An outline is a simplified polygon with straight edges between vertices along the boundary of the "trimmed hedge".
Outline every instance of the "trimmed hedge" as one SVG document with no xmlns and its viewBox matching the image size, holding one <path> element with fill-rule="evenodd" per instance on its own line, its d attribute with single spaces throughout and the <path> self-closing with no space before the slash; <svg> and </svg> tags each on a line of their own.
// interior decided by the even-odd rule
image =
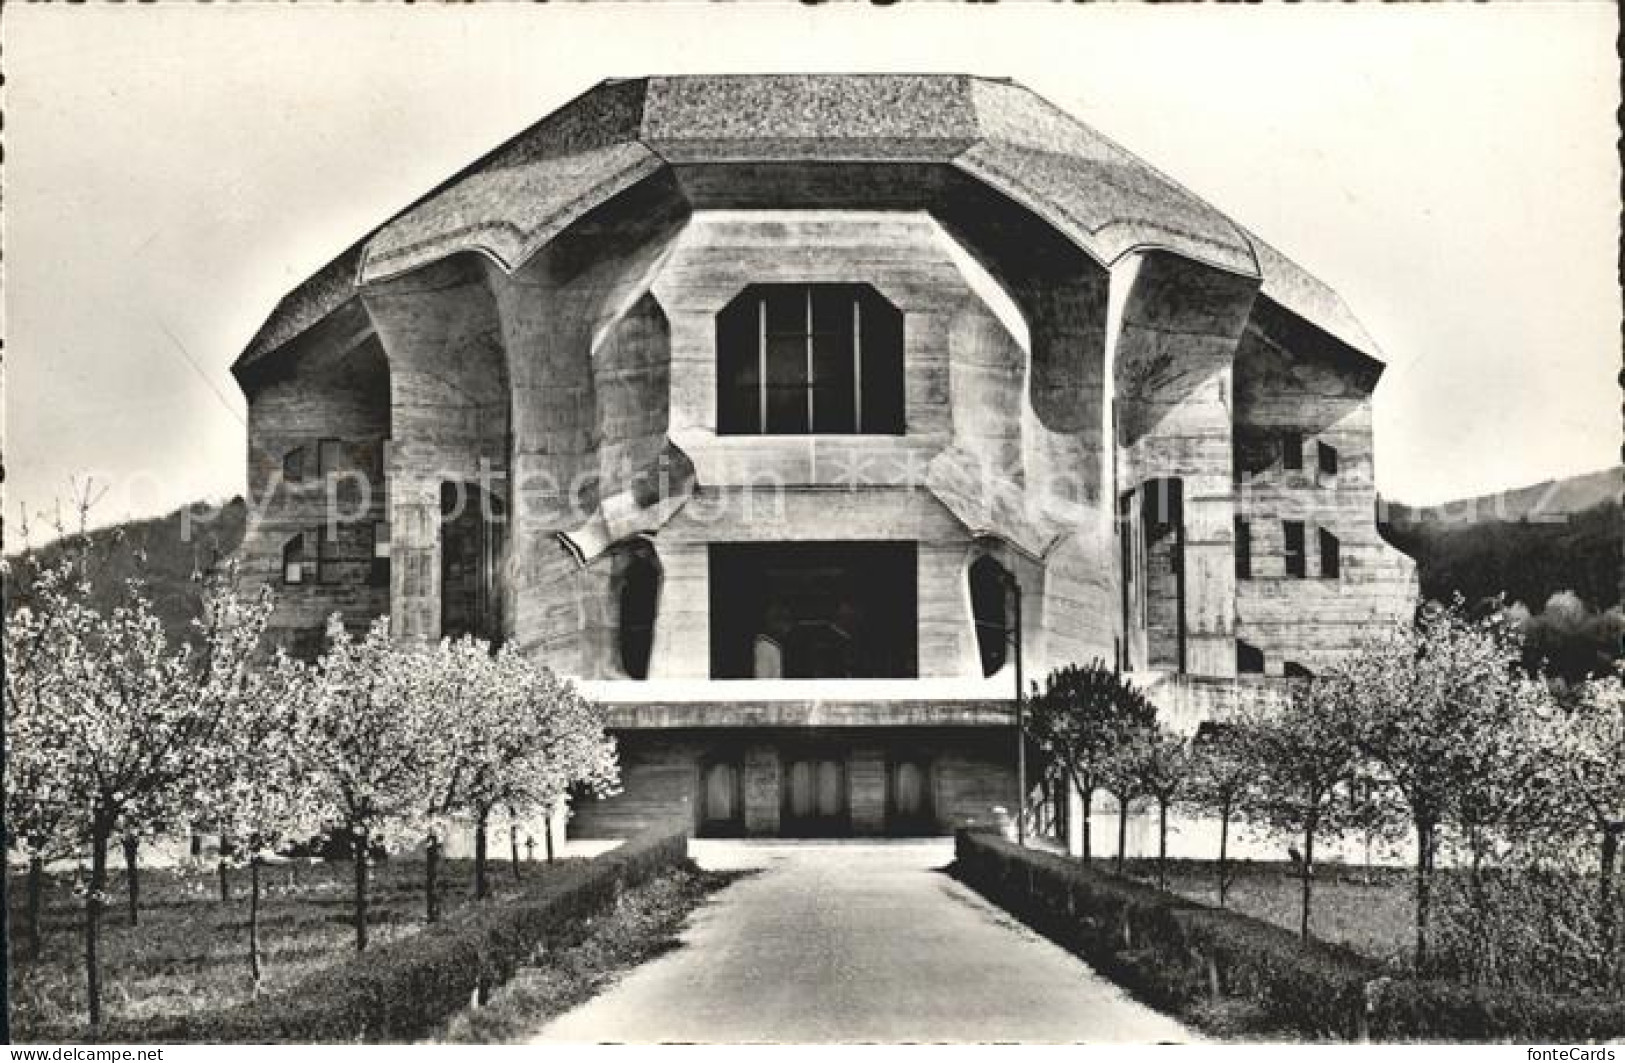
<svg viewBox="0 0 1625 1063">
<path fill-rule="evenodd" d="M 687 836 L 673 834 L 634 839 L 584 864 L 560 867 L 514 897 L 464 907 L 416 934 L 366 951 L 315 973 L 284 993 L 210 1013 L 106 1024 L 100 1039 L 110 1043 L 290 1043 L 399 1042 L 424 1037 L 482 993 L 506 981 L 543 943 L 611 902 L 623 890 L 687 859 Z"/>
<path fill-rule="evenodd" d="M 1146 1000 L 1170 1010 L 1186 1011 L 1208 1000 L 1239 999 L 1251 1005 L 1261 1026 L 1311 1037 L 1402 1039 L 1554 1041 L 1598 1040 L 1625 1035 L 1625 1001 L 1557 998 L 1482 989 L 1442 981 L 1389 978 L 1375 961 L 1349 949 L 1313 940 L 1306 942 L 1290 931 L 1229 910 L 1217 909 L 1145 885 L 1106 874 L 1059 855 L 1024 849 L 996 835 L 960 831 L 956 836 L 956 866 L 963 878 L 1041 932 L 1085 957 L 1100 970 Z"/>
</svg>

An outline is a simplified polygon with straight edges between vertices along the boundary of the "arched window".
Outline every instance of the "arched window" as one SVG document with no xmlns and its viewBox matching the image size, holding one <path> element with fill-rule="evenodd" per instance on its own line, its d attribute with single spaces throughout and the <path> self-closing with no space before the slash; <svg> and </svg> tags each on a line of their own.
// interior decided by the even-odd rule
<svg viewBox="0 0 1625 1063">
<path fill-rule="evenodd" d="M 306 583 L 307 565 L 311 559 L 308 555 L 306 543 L 307 533 L 300 532 L 289 539 L 284 544 L 282 550 L 282 579 L 285 584 L 294 585 Z"/>
<path fill-rule="evenodd" d="M 970 566 L 969 579 L 972 610 L 983 675 L 992 676 L 1005 665 L 1009 651 L 1009 637 L 1012 619 L 1009 614 L 1009 587 L 1013 577 L 995 558 L 983 555 Z"/>
<path fill-rule="evenodd" d="M 647 678 L 651 659 L 661 577 L 659 568 L 647 543 L 641 543 L 627 550 L 623 560 L 618 559 L 617 570 L 619 621 L 619 649 L 622 668 L 629 678 L 640 680 Z"/>
<path fill-rule="evenodd" d="M 718 433 L 725 434 L 902 434 L 904 430 L 903 315 L 867 284 L 774 284 L 749 286 L 717 316 L 718 398 Z"/>
<path fill-rule="evenodd" d="M 1265 658 L 1262 650 L 1244 641 L 1238 640 L 1236 644 L 1237 664 L 1237 672 L 1243 674 L 1262 674 L 1265 670 Z"/>
</svg>

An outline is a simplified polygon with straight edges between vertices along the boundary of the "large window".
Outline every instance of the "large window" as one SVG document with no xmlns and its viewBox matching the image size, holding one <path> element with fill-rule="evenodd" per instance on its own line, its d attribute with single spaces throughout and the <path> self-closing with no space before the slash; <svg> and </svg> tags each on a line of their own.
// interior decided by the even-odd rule
<svg viewBox="0 0 1625 1063">
<path fill-rule="evenodd" d="M 712 678 L 913 678 L 916 674 L 916 547 L 911 543 L 853 543 L 811 542 L 790 544 L 713 544 L 709 549 Z"/>
<path fill-rule="evenodd" d="M 1284 547 L 1285 572 L 1288 577 L 1297 578 L 1304 578 L 1306 574 L 1305 555 L 1305 522 L 1294 520 L 1287 520 L 1282 523 Z"/>
<path fill-rule="evenodd" d="M 868 285 L 817 284 L 813 285 L 758 285 L 745 289 L 717 318 L 718 372 L 718 431 L 722 434 L 900 434 L 904 431 L 902 315 Z"/>
<path fill-rule="evenodd" d="M 1013 580 L 1006 569 L 991 557 L 983 556 L 974 562 L 969 568 L 969 585 L 975 629 L 983 676 L 992 676 L 1006 664 L 1012 628 L 1011 610 L 1009 606 L 1010 586 Z"/>
</svg>

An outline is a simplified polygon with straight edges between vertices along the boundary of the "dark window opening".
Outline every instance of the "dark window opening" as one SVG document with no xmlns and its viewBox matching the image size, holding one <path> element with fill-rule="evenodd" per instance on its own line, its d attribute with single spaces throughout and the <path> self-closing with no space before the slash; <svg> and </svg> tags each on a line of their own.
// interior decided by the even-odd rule
<svg viewBox="0 0 1625 1063">
<path fill-rule="evenodd" d="M 648 677 L 652 652 L 660 586 L 660 570 L 647 543 L 640 543 L 627 551 L 617 573 L 619 616 L 619 646 L 622 669 L 630 679 L 642 680 Z"/>
<path fill-rule="evenodd" d="M 307 533 L 299 533 L 287 540 L 282 549 L 282 579 L 285 584 L 296 585 L 306 582 L 308 559 L 306 541 Z"/>
<path fill-rule="evenodd" d="M 1281 442 L 1282 448 L 1282 460 L 1283 468 L 1290 471 L 1302 470 L 1303 465 L 1303 437 L 1300 433 L 1291 432 L 1283 434 Z"/>
<path fill-rule="evenodd" d="M 301 445 L 290 450 L 283 456 L 282 465 L 284 479 L 291 483 L 298 483 L 305 480 L 308 448 Z"/>
<path fill-rule="evenodd" d="M 1285 661 L 1283 670 L 1285 677 L 1295 679 L 1309 679 L 1313 678 L 1314 673 L 1304 666 L 1294 661 Z"/>
<path fill-rule="evenodd" d="M 1284 552 L 1286 576 L 1302 579 L 1306 575 L 1305 554 L 1305 527 L 1303 521 L 1283 521 Z"/>
<path fill-rule="evenodd" d="M 1236 645 L 1237 663 L 1237 672 L 1243 674 L 1262 674 L 1265 670 L 1264 654 L 1262 650 L 1248 643 L 1238 640 Z"/>
<path fill-rule="evenodd" d="M 371 586 L 388 586 L 390 582 L 391 562 L 391 527 L 388 521 L 380 521 L 373 524 L 373 554 L 370 578 Z"/>
<path fill-rule="evenodd" d="M 1250 524 L 1247 520 L 1237 517 L 1234 522 L 1235 554 L 1235 575 L 1237 579 L 1250 579 L 1252 575 L 1252 548 Z"/>
<path fill-rule="evenodd" d="M 717 316 L 719 434 L 900 434 L 904 431 L 903 322 L 901 313 L 868 285 L 819 284 L 815 285 L 757 285 L 746 289 Z"/>
<path fill-rule="evenodd" d="M 446 637 L 472 635 L 495 644 L 501 640 L 500 565 L 504 550 L 504 517 L 501 499 L 471 484 L 444 483 L 441 494 L 441 632 Z"/>
<path fill-rule="evenodd" d="M 1321 475 L 1330 477 L 1338 474 L 1338 452 L 1335 447 L 1320 441 L 1317 445 L 1317 452 L 1318 468 Z"/>
<path fill-rule="evenodd" d="M 324 438 L 318 442 L 318 476 L 323 477 L 331 475 L 340 470 L 343 464 L 344 443 L 340 439 Z"/>
<path fill-rule="evenodd" d="M 325 584 L 358 583 L 372 583 L 377 558 L 376 553 L 375 527 L 373 523 L 324 525 L 316 531 L 318 582 Z"/>
<path fill-rule="evenodd" d="M 916 674 L 916 549 L 913 543 L 821 543 L 785 544 L 719 544 L 709 547 L 712 678 L 913 678 Z"/>
<path fill-rule="evenodd" d="M 1340 541 L 1334 534 L 1324 529 L 1318 531 L 1320 562 L 1320 574 L 1322 578 L 1331 579 L 1339 578 L 1341 568 Z"/>
<path fill-rule="evenodd" d="M 983 676 L 991 676 L 1003 668 L 1008 658 L 1011 632 L 1010 586 L 1012 578 L 1006 569 L 992 557 L 982 556 L 969 567 L 969 582 L 973 619 Z"/>
</svg>

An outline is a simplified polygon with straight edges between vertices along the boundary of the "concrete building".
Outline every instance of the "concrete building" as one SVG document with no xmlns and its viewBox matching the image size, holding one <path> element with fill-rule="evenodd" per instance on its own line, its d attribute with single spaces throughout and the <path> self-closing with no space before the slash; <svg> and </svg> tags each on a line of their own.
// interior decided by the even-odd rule
<svg viewBox="0 0 1625 1063">
<path fill-rule="evenodd" d="M 275 628 L 291 646 L 313 648 L 331 611 L 359 624 L 387 611 L 398 636 L 426 640 L 469 631 L 516 643 L 603 700 L 622 746 L 624 793 L 576 809 L 573 831 L 611 837 L 675 818 L 706 834 L 924 833 L 996 818 L 1013 803 L 1016 602 L 1026 676 L 1098 657 L 1130 671 L 1185 730 L 1286 675 L 1312 671 L 1412 606 L 1412 566 L 1375 531 L 1370 397 L 1383 368 L 1375 346 L 1333 292 L 1191 193 L 1015 83 L 966 76 L 684 76 L 605 82 L 548 116 L 360 240 L 281 302 L 233 368 L 249 400 L 249 486 L 262 508 L 243 546 L 247 571 L 280 587 Z"/>
</svg>

